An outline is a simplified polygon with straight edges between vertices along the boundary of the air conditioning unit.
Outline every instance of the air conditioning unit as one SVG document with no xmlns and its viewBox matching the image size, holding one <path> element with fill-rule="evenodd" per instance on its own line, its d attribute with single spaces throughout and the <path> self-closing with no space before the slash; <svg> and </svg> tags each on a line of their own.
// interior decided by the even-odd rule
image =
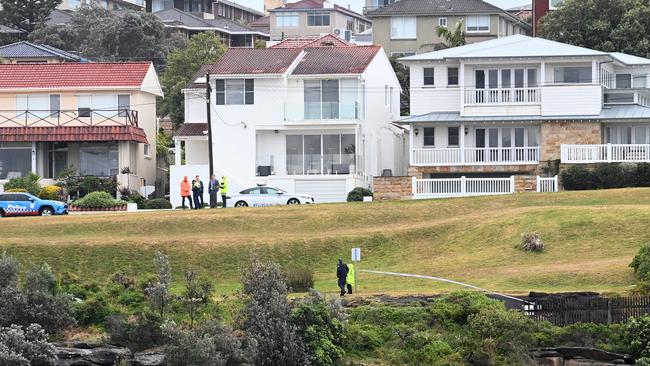
<svg viewBox="0 0 650 366">
<path fill-rule="evenodd" d="M 346 40 L 347 41 L 351 41 L 352 37 L 352 32 L 344 28 L 335 28 L 333 32 L 334 32 L 335 35 Z"/>
</svg>

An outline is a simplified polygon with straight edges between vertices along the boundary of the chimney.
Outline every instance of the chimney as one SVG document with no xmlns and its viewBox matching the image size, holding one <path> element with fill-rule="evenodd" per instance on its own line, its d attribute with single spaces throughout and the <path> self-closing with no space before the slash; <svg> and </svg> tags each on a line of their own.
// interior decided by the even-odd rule
<svg viewBox="0 0 650 366">
<path fill-rule="evenodd" d="M 538 25 L 541 18 L 548 13 L 549 9 L 549 4 L 551 0 L 532 0 L 532 18 L 533 36 L 536 37 L 538 36 Z"/>
<path fill-rule="evenodd" d="M 323 0 L 323 5 L 322 5 L 324 9 L 329 9 L 334 8 L 334 5 L 333 0 L 325 0 L 324 2 Z"/>
</svg>

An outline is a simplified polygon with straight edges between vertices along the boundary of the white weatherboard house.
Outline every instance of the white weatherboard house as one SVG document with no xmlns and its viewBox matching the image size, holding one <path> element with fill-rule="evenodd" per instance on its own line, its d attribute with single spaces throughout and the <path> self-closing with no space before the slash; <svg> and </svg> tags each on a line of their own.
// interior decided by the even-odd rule
<svg viewBox="0 0 650 366">
<path fill-rule="evenodd" d="M 405 174 L 398 169 L 404 169 L 402 129 L 390 123 L 399 118 L 399 102 L 400 86 L 387 57 L 381 47 L 338 44 L 328 41 L 286 48 L 248 49 L 229 49 L 216 64 L 206 66 L 196 74 L 197 80 L 185 90 L 185 122 L 175 134 L 177 164 L 171 167 L 171 198 L 174 206 L 179 206 L 179 184 L 184 175 L 192 177 L 198 173 L 207 182 L 208 166 L 208 152 L 205 93 L 205 72 L 210 71 L 214 169 L 218 176 L 227 175 L 231 193 L 260 184 L 279 187 L 288 191 L 314 195 L 317 202 L 344 201 L 348 192 L 357 186 L 370 186 L 371 178 L 389 168 L 393 174 Z M 184 162 L 180 159 L 184 146 Z"/>
<path fill-rule="evenodd" d="M 537 190 L 557 189 L 557 179 L 540 178 L 549 185 L 542 188 L 536 176 L 552 177 L 567 164 L 581 164 L 615 162 L 650 162 L 650 92 L 648 81 L 650 60 L 620 53 L 608 53 L 521 35 L 515 35 L 469 45 L 401 58 L 401 62 L 410 68 L 411 116 L 399 122 L 410 127 L 410 161 L 409 174 L 413 178 L 413 193 L 415 197 L 439 197 L 474 194 L 507 193 L 522 190 Z"/>
</svg>

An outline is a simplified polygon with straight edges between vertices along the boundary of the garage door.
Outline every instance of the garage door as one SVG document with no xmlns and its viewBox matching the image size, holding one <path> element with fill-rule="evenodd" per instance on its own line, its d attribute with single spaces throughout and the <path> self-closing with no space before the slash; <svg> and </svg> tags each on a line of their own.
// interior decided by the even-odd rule
<svg viewBox="0 0 650 366">
<path fill-rule="evenodd" d="M 345 202 L 347 197 L 346 186 L 346 180 L 326 180 L 322 181 L 306 180 L 296 180 L 295 188 L 297 193 L 300 193 L 313 195 L 317 203 L 330 202 Z"/>
</svg>

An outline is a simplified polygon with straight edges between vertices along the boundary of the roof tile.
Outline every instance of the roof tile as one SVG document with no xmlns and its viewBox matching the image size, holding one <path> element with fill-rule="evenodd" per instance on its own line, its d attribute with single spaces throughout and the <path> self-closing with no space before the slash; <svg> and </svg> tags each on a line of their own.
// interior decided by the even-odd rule
<svg viewBox="0 0 650 366">
<path fill-rule="evenodd" d="M 141 128 L 133 126 L 75 126 L 71 127 L 4 127 L 0 128 L 0 142 L 93 142 L 116 141 L 130 141 L 142 143 L 147 143 L 146 133 Z"/>
<path fill-rule="evenodd" d="M 319 74 L 360 74 L 366 69 L 377 53 L 381 50 L 381 46 L 353 46 L 351 47 L 317 47 L 305 48 L 306 54 L 293 71 L 292 74 L 298 75 Z"/>
</svg>

